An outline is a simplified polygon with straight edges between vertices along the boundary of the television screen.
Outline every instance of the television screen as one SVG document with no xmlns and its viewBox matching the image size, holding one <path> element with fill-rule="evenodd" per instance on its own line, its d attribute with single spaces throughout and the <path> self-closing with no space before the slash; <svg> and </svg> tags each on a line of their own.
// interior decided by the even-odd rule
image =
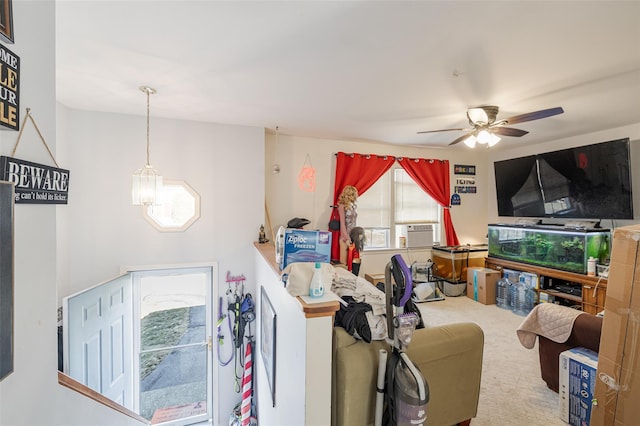
<svg viewBox="0 0 640 426">
<path fill-rule="evenodd" d="M 630 154 L 629 138 L 617 140 L 518 158 L 494 162 L 498 211 L 499 216 L 568 218 L 575 219 L 633 219 L 633 203 L 631 185 Z"/>
</svg>

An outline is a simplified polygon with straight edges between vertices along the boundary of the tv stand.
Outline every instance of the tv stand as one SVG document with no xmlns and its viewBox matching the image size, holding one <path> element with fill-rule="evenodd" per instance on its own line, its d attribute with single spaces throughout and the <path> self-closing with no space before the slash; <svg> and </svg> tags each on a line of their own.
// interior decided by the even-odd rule
<svg viewBox="0 0 640 426">
<path fill-rule="evenodd" d="M 595 315 L 603 310 L 606 294 L 607 279 L 603 277 L 597 277 L 549 268 L 513 261 L 489 257 L 485 259 L 485 267 L 500 271 L 505 268 L 518 271 L 534 273 L 541 277 L 563 280 L 575 284 L 580 284 L 582 287 L 582 295 L 579 296 L 552 289 L 537 289 L 537 293 L 546 293 L 555 297 L 565 299 L 573 305 L 578 306 L 585 312 L 590 313 Z"/>
</svg>

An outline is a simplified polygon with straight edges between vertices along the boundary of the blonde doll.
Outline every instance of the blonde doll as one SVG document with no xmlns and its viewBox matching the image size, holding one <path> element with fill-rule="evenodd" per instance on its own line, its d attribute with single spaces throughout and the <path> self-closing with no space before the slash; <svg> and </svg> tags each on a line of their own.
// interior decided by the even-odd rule
<svg viewBox="0 0 640 426">
<path fill-rule="evenodd" d="M 339 240 L 340 250 L 340 263 L 345 264 L 347 263 L 347 258 L 348 248 L 352 242 L 350 236 L 352 229 L 356 227 L 357 217 L 357 207 L 356 203 L 358 196 L 358 191 L 354 186 L 348 185 L 343 188 L 343 189 L 338 199 L 338 210 L 340 221 L 340 236 Z"/>
</svg>

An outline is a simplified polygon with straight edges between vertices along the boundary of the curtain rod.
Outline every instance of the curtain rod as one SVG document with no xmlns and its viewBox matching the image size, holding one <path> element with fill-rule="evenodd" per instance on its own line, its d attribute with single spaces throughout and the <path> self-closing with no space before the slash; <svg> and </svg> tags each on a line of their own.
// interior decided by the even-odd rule
<svg viewBox="0 0 640 426">
<path fill-rule="evenodd" d="M 405 159 L 407 160 L 418 161 L 422 160 L 432 162 L 437 161 L 442 162 L 449 161 L 447 160 L 434 159 L 418 158 L 407 157 L 387 155 L 372 154 L 350 153 L 338 152 L 332 155 L 336 156 L 341 153 L 347 156 L 353 157 L 355 155 L 360 155 L 369 158 L 373 156 L 380 158 L 392 158 L 397 161 L 401 161 Z"/>
<path fill-rule="evenodd" d="M 363 156 L 367 158 L 373 157 L 384 158 L 397 158 L 394 156 L 390 155 L 370 154 L 352 153 L 336 152 L 338 153 L 333 153 L 334 157 L 341 153 L 347 156 L 353 157 L 354 155 L 358 155 Z"/>
</svg>

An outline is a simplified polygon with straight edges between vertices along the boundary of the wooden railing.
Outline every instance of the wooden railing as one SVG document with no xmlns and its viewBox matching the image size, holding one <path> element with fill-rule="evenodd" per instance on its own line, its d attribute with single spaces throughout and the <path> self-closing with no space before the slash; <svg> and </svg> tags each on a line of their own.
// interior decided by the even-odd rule
<svg viewBox="0 0 640 426">
<path fill-rule="evenodd" d="M 125 407 L 109 399 L 97 392 L 67 375 L 59 371 L 58 374 L 58 380 L 59 384 L 79 393 L 93 400 L 110 408 L 147 425 L 151 424 L 150 421 Z"/>
</svg>

